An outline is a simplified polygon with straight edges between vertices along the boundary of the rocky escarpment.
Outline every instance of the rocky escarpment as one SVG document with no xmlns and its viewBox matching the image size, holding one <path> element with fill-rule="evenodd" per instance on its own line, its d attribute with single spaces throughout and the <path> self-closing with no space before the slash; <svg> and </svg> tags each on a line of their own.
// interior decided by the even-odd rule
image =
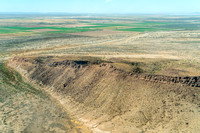
<svg viewBox="0 0 200 133">
<path fill-rule="evenodd" d="M 150 81 L 160 83 L 175 84 L 183 85 L 187 85 L 193 87 L 200 87 L 200 76 L 195 76 L 191 77 L 193 76 L 189 77 L 190 76 L 184 77 L 176 77 L 166 76 L 158 75 L 144 74 L 146 75 L 140 74 L 136 74 L 130 73 L 130 75 L 132 75 L 136 78 L 145 80 L 146 81 Z"/>
<path fill-rule="evenodd" d="M 122 70 L 115 68 L 113 64 L 108 62 L 107 62 L 73 59 L 65 59 L 68 57 L 56 58 L 52 57 L 36 58 L 31 57 L 27 58 L 17 57 L 19 58 L 13 58 L 8 64 L 9 66 L 14 68 L 31 81 L 35 83 L 61 102 L 64 107 L 70 112 L 72 113 L 82 121 L 95 132 L 110 132 L 117 133 L 126 132 L 130 133 L 153 132 L 198 132 L 200 129 L 200 124 L 199 120 L 200 116 L 200 100 L 199 77 L 175 77 L 126 72 Z"/>
<path fill-rule="evenodd" d="M 123 71 L 119 69 L 117 69 L 113 66 L 112 65 L 103 63 L 98 66 L 101 67 L 109 65 L 110 68 L 113 68 L 114 71 L 118 71 L 126 73 L 130 75 L 134 78 L 147 81 L 155 82 L 159 83 L 172 84 L 187 85 L 193 87 L 200 87 L 200 76 L 192 76 L 180 77 L 176 77 L 160 75 L 145 74 L 135 73 L 128 73 Z M 54 62 L 47 64 L 51 67 L 56 67 L 61 65 L 65 66 L 69 66 L 78 69 L 88 65 L 89 63 L 89 61 L 73 61 L 66 60 L 58 62 Z"/>
<path fill-rule="evenodd" d="M 149 74 L 133 73 L 129 73 L 125 72 L 122 70 L 116 68 L 111 64 L 106 64 L 104 63 L 100 64 L 97 62 L 93 64 L 99 64 L 99 67 L 101 67 L 109 65 L 110 68 L 113 68 L 114 71 L 118 71 L 125 74 L 125 73 L 131 75 L 133 78 L 148 81 L 160 83 L 171 84 L 187 85 L 193 87 L 200 87 L 200 76 L 195 76 L 177 77 L 170 76 L 158 75 Z M 88 66 L 89 63 L 90 65 L 90 61 L 72 60 L 65 60 L 63 61 L 47 63 L 48 66 L 53 67 L 64 66 L 68 67 L 69 66 L 76 69 L 79 69 L 83 67 Z M 42 65 L 42 61 L 40 60 L 43 58 L 39 58 L 33 61 L 35 62 L 32 62 L 38 65 L 38 66 Z M 19 58 L 21 59 L 14 58 L 14 60 L 22 61 L 27 62 L 29 61 L 25 58 Z"/>
</svg>

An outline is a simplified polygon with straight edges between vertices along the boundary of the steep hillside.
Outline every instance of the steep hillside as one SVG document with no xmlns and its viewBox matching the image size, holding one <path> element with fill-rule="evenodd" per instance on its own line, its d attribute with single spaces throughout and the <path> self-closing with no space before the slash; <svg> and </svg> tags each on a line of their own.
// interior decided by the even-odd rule
<svg viewBox="0 0 200 133">
<path fill-rule="evenodd" d="M 2 63 L 0 63 L 0 133 L 48 133 L 53 132 L 64 133 L 68 132 L 73 133 L 79 133 L 83 132 L 85 133 L 89 133 L 88 129 L 82 124 L 84 123 L 77 122 L 77 119 L 74 119 L 74 117 L 68 114 L 64 108 L 55 100 L 51 98 L 43 91 L 37 87 L 35 88 L 28 83 L 23 81 L 19 73 L 18 73 L 9 67 Z"/>
<path fill-rule="evenodd" d="M 63 58 L 47 57 L 34 58 L 36 57 L 15 57 L 8 62 L 9 66 L 14 68 L 24 76 L 29 81 L 41 87 L 55 98 L 72 114 L 79 118 L 79 120 L 84 122 L 93 132 L 109 132 L 118 133 L 127 132 L 131 133 L 148 132 L 196 132 L 200 131 L 200 102 L 200 92 L 199 83 L 200 77 L 178 77 L 162 76 L 147 74 L 142 74 L 137 71 L 133 72 L 126 72 L 115 67 L 112 62 L 97 60 L 82 60 Z"/>
</svg>

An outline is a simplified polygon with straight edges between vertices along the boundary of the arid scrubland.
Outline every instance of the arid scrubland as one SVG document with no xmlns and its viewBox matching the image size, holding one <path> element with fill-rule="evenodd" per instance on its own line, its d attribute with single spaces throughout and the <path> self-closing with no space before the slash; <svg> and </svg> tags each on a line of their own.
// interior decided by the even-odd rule
<svg viewBox="0 0 200 133">
<path fill-rule="evenodd" d="M 101 133 L 105 132 L 122 133 L 140 133 L 145 132 L 149 133 L 160 132 L 191 132 L 198 133 L 200 125 L 199 121 L 200 115 L 200 64 L 200 17 L 195 15 L 191 16 L 144 16 L 95 16 L 33 15 L 21 15 L 17 16 L 7 15 L 0 15 L 0 59 L 1 63 L 0 70 L 0 119 L 0 132 L 94 132 Z"/>
</svg>

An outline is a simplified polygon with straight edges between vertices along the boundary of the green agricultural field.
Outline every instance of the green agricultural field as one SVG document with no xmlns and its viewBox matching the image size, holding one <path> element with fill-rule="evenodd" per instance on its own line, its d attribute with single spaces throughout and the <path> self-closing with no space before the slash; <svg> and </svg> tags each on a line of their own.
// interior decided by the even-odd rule
<svg viewBox="0 0 200 133">
<path fill-rule="evenodd" d="M 95 29 L 85 28 L 73 28 L 57 27 L 22 27 L 16 26 L 14 27 L 0 27 L 0 34 L 18 33 L 23 32 L 33 32 L 33 30 L 42 30 L 46 29 L 51 30 L 56 30 L 54 31 L 46 31 L 46 33 L 67 33 L 82 32 L 88 31 L 92 31 Z"/>
<path fill-rule="evenodd" d="M 145 22 L 128 23 L 94 23 L 90 24 L 95 26 L 91 26 L 81 27 L 84 28 L 101 29 L 107 29 L 123 31 L 141 32 L 145 32 L 160 31 L 165 31 L 182 30 L 200 30 L 200 28 L 198 24 L 193 24 L 182 22 L 183 23 L 179 22 L 161 22 L 147 21 L 143 21 Z"/>
</svg>

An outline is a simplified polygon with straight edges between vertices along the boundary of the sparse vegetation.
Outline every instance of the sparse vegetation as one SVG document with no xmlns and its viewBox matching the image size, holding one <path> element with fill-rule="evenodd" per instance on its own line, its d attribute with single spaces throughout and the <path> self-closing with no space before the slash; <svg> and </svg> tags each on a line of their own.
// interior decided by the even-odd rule
<svg viewBox="0 0 200 133">
<path fill-rule="evenodd" d="M 5 64 L 1 63 L 0 64 L 0 71 L 2 78 L 3 82 L 11 86 L 16 89 L 16 92 L 22 91 L 28 93 L 32 93 L 38 95 L 40 95 L 42 93 L 41 90 L 36 89 L 29 84 L 24 82 L 22 79 L 21 75 L 17 72 L 13 70 L 10 68 L 6 68 Z"/>
<path fill-rule="evenodd" d="M 0 107 L 1 121 L 0 132 L 9 132 L 17 130 L 16 132 L 74 132 L 82 132 L 82 128 L 76 120 L 71 119 L 66 112 L 70 112 L 76 117 L 85 116 L 79 120 L 82 120 L 93 127 L 98 128 L 105 127 L 106 132 L 112 130 L 122 132 L 137 130 L 141 132 L 156 131 L 179 131 L 187 132 L 189 127 L 194 131 L 199 131 L 199 105 L 199 90 L 197 89 L 200 72 L 200 49 L 199 44 L 200 30 L 199 26 L 200 20 L 199 16 L 131 16 L 120 17 L 114 16 L 109 17 L 95 16 L 49 16 L 45 18 L 44 16 L 0 16 Z M 55 99 L 60 100 L 65 110 L 60 107 L 59 103 L 53 101 L 46 92 L 53 95 Z M 24 75 L 28 79 L 29 83 L 24 82 L 22 77 L 18 72 Z M 31 60 L 23 60 L 27 58 Z M 45 94 L 42 90 L 46 90 Z M 6 60 L 8 64 L 4 63 Z"/>
</svg>

